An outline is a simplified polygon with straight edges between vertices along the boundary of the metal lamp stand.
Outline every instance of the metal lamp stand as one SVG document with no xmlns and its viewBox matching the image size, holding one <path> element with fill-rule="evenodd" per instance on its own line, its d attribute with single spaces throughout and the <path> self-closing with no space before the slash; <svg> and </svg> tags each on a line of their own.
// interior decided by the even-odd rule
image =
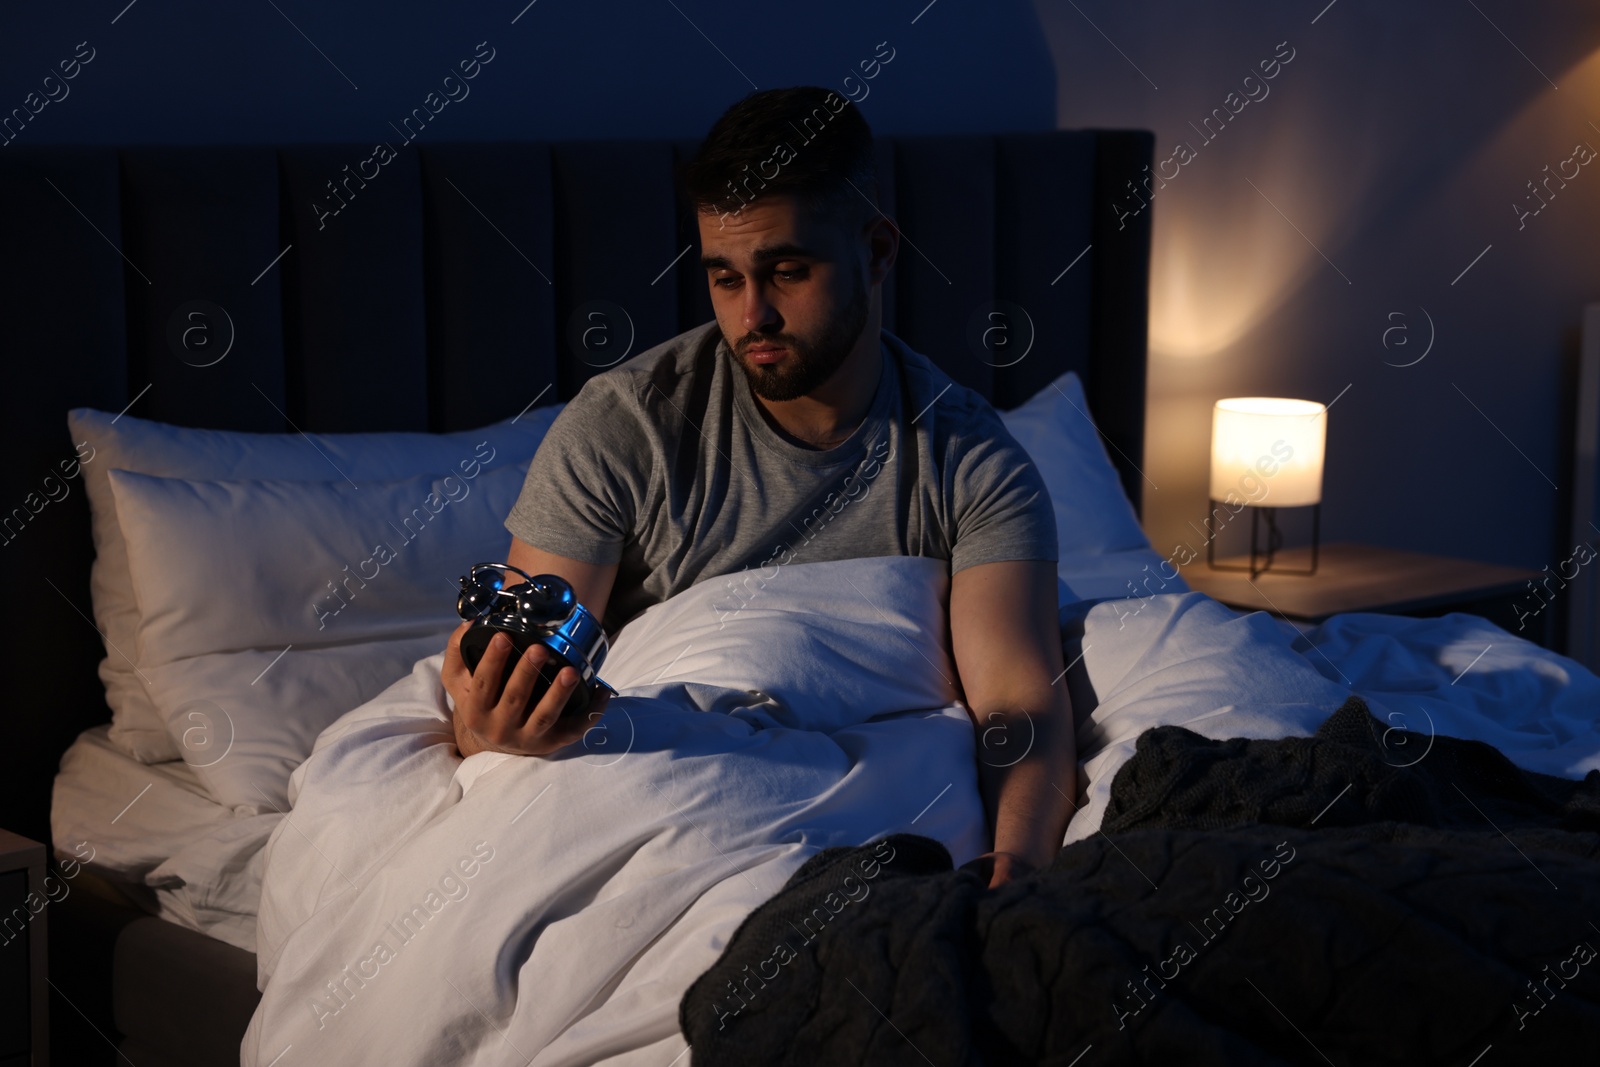
<svg viewBox="0 0 1600 1067">
<path fill-rule="evenodd" d="M 1215 562 L 1214 549 L 1217 530 L 1212 526 L 1217 504 L 1224 503 L 1208 498 L 1207 533 L 1207 564 L 1210 569 L 1229 571 L 1248 571 L 1251 579 L 1273 567 L 1274 555 L 1282 545 L 1282 535 L 1276 523 L 1276 507 L 1252 507 L 1250 566 L 1224 565 Z M 1306 575 L 1315 574 L 1317 566 L 1320 528 L 1320 501 L 1312 506 L 1311 562 L 1309 569 L 1294 569 L 1276 568 L 1274 573 Z M 1264 556 L 1261 552 L 1259 526 L 1264 513 L 1266 526 Z M 1258 555 L 1262 555 L 1262 560 L 1258 566 Z"/>
</svg>

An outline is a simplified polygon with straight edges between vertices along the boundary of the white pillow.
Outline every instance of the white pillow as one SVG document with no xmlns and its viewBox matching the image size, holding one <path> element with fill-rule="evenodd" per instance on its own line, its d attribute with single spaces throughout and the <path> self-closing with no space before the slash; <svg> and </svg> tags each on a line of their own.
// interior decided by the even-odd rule
<svg viewBox="0 0 1600 1067">
<path fill-rule="evenodd" d="M 417 660 L 440 651 L 455 624 L 456 579 L 474 563 L 503 558 L 507 543 L 502 521 L 522 489 L 526 463 L 463 474 L 363 482 L 209 481 L 163 478 L 117 470 L 109 473 L 140 614 L 138 667 L 170 738 L 216 800 L 242 813 L 287 808 L 286 783 L 323 728 L 406 674 Z"/>
<path fill-rule="evenodd" d="M 458 433 L 274 434 L 191 429 L 88 409 L 76 409 L 67 414 L 72 441 L 85 444 L 81 469 L 89 501 L 96 554 L 91 574 L 93 615 L 106 643 L 107 655 L 98 668 L 114 718 L 109 737 L 118 748 L 149 764 L 181 757 L 134 666 L 139 612 L 108 474 L 114 468 L 167 477 L 199 479 L 280 479 L 300 481 L 391 479 L 459 471 L 461 463 L 482 463 L 489 468 L 529 460 L 562 406 L 554 404 L 490 426 Z"/>
<path fill-rule="evenodd" d="M 1092 421 L 1079 377 L 1069 370 L 1018 408 L 1000 413 L 1003 424 L 1034 461 L 1048 489 L 1054 509 L 1061 558 L 1088 553 L 1108 553 L 1151 547 Z"/>
<path fill-rule="evenodd" d="M 322 647 L 225 652 L 201 655 L 140 669 L 150 680 L 150 694 L 165 716 L 166 727 L 214 801 L 242 816 L 289 810 L 287 788 L 291 772 L 308 757 L 320 732 L 343 714 L 366 703 L 410 672 L 417 661 L 442 652 L 448 639 L 449 627 L 425 636 Z"/>
</svg>

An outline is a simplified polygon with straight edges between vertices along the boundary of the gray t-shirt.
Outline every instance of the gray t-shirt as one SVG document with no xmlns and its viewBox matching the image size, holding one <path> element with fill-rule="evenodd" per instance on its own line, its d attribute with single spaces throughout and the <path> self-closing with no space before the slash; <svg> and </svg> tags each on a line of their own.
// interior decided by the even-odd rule
<svg viewBox="0 0 1600 1067">
<path fill-rule="evenodd" d="M 584 562 L 620 565 L 602 623 L 612 634 L 635 615 L 700 581 L 756 567 L 770 579 L 783 564 L 900 555 L 949 559 L 952 573 L 980 563 L 1058 559 L 1054 510 L 1037 469 L 982 395 L 959 385 L 892 334 L 883 332 L 884 367 L 870 410 L 849 439 L 826 451 L 797 446 L 770 427 L 714 321 L 669 340 L 588 381 L 557 417 L 532 461 L 521 494 L 504 524 L 512 534 L 536 548 Z"/>
</svg>

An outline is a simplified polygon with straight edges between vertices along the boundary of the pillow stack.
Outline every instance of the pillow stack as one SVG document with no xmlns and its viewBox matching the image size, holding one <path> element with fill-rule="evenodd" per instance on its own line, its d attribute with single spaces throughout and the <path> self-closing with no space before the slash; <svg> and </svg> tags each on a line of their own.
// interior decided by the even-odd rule
<svg viewBox="0 0 1600 1067">
<path fill-rule="evenodd" d="M 408 672 L 415 660 L 440 650 L 454 624 L 455 578 L 474 562 L 503 559 L 509 540 L 501 522 L 520 491 L 527 464 L 560 407 L 552 405 L 482 429 L 447 435 L 408 433 L 279 435 L 188 429 L 80 408 L 68 414 L 72 439 L 94 449 L 81 469 L 90 501 L 96 557 L 91 576 L 95 618 L 108 647 L 100 672 L 114 714 L 110 737 L 121 750 L 147 763 L 183 758 L 195 768 L 219 802 L 254 812 L 286 807 L 287 774 L 306 756 L 319 730 Z"/>
</svg>

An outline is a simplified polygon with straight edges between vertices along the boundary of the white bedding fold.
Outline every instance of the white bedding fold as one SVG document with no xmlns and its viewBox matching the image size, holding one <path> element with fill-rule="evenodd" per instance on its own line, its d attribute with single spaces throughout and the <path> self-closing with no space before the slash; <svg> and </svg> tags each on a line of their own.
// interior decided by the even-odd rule
<svg viewBox="0 0 1600 1067">
<path fill-rule="evenodd" d="M 170 921 L 252 952 L 256 944 L 255 919 L 261 880 L 261 852 L 280 814 L 242 816 L 211 798 L 193 769 L 181 760 L 146 765 L 123 752 L 108 739 L 109 725 L 85 730 L 65 752 L 52 790 L 51 831 L 60 858 L 92 858 L 85 866 L 107 877 L 143 905 Z"/>
<path fill-rule="evenodd" d="M 1421 620 L 1371 613 L 1345 613 L 1295 635 L 1294 645 L 1318 671 L 1366 696 L 1375 716 L 1387 726 L 1425 735 L 1467 738 L 1490 743 L 1524 769 L 1575 779 L 1600 766 L 1600 677 L 1578 662 L 1515 635 L 1477 616 L 1460 612 Z M 1395 763 L 1424 758 L 1421 752 L 1401 752 L 1395 744 Z"/>
<path fill-rule="evenodd" d="M 1367 701 L 1385 757 L 1398 769 L 1426 758 L 1429 737 L 1446 736 L 1485 741 L 1528 770 L 1579 778 L 1600 764 L 1600 678 L 1576 662 L 1509 633 L 1480 617 L 1459 613 L 1426 619 L 1353 612 L 1337 616 L 1315 627 L 1294 624 L 1260 612 L 1240 613 L 1198 592 L 1070 604 L 1060 609 L 1068 659 L 1081 656 L 1068 675 L 1076 716 L 1081 806 L 1068 828 L 1066 844 L 1091 835 L 1100 828 L 1116 771 L 1133 755 L 1138 735 L 1153 727 L 1177 724 L 1206 737 L 1269 739 L 1310 735 L 1353 693 Z"/>
<path fill-rule="evenodd" d="M 280 1062 L 500 1063 L 512 1058 L 541 1065 L 672 1060 L 683 1048 L 675 1013 L 685 987 L 713 962 L 740 921 L 818 850 L 909 829 L 943 841 L 961 863 L 985 848 L 970 718 L 950 696 L 943 602 L 948 580 L 943 560 L 889 557 L 788 567 L 753 599 L 706 581 L 638 619 L 619 640 L 604 675 L 622 690 L 586 742 L 551 758 L 453 755 L 437 655 L 418 662 L 411 676 L 329 728 L 290 784 L 294 808 L 269 844 L 257 955 L 265 993 L 242 1049 L 245 1064 Z"/>
</svg>

